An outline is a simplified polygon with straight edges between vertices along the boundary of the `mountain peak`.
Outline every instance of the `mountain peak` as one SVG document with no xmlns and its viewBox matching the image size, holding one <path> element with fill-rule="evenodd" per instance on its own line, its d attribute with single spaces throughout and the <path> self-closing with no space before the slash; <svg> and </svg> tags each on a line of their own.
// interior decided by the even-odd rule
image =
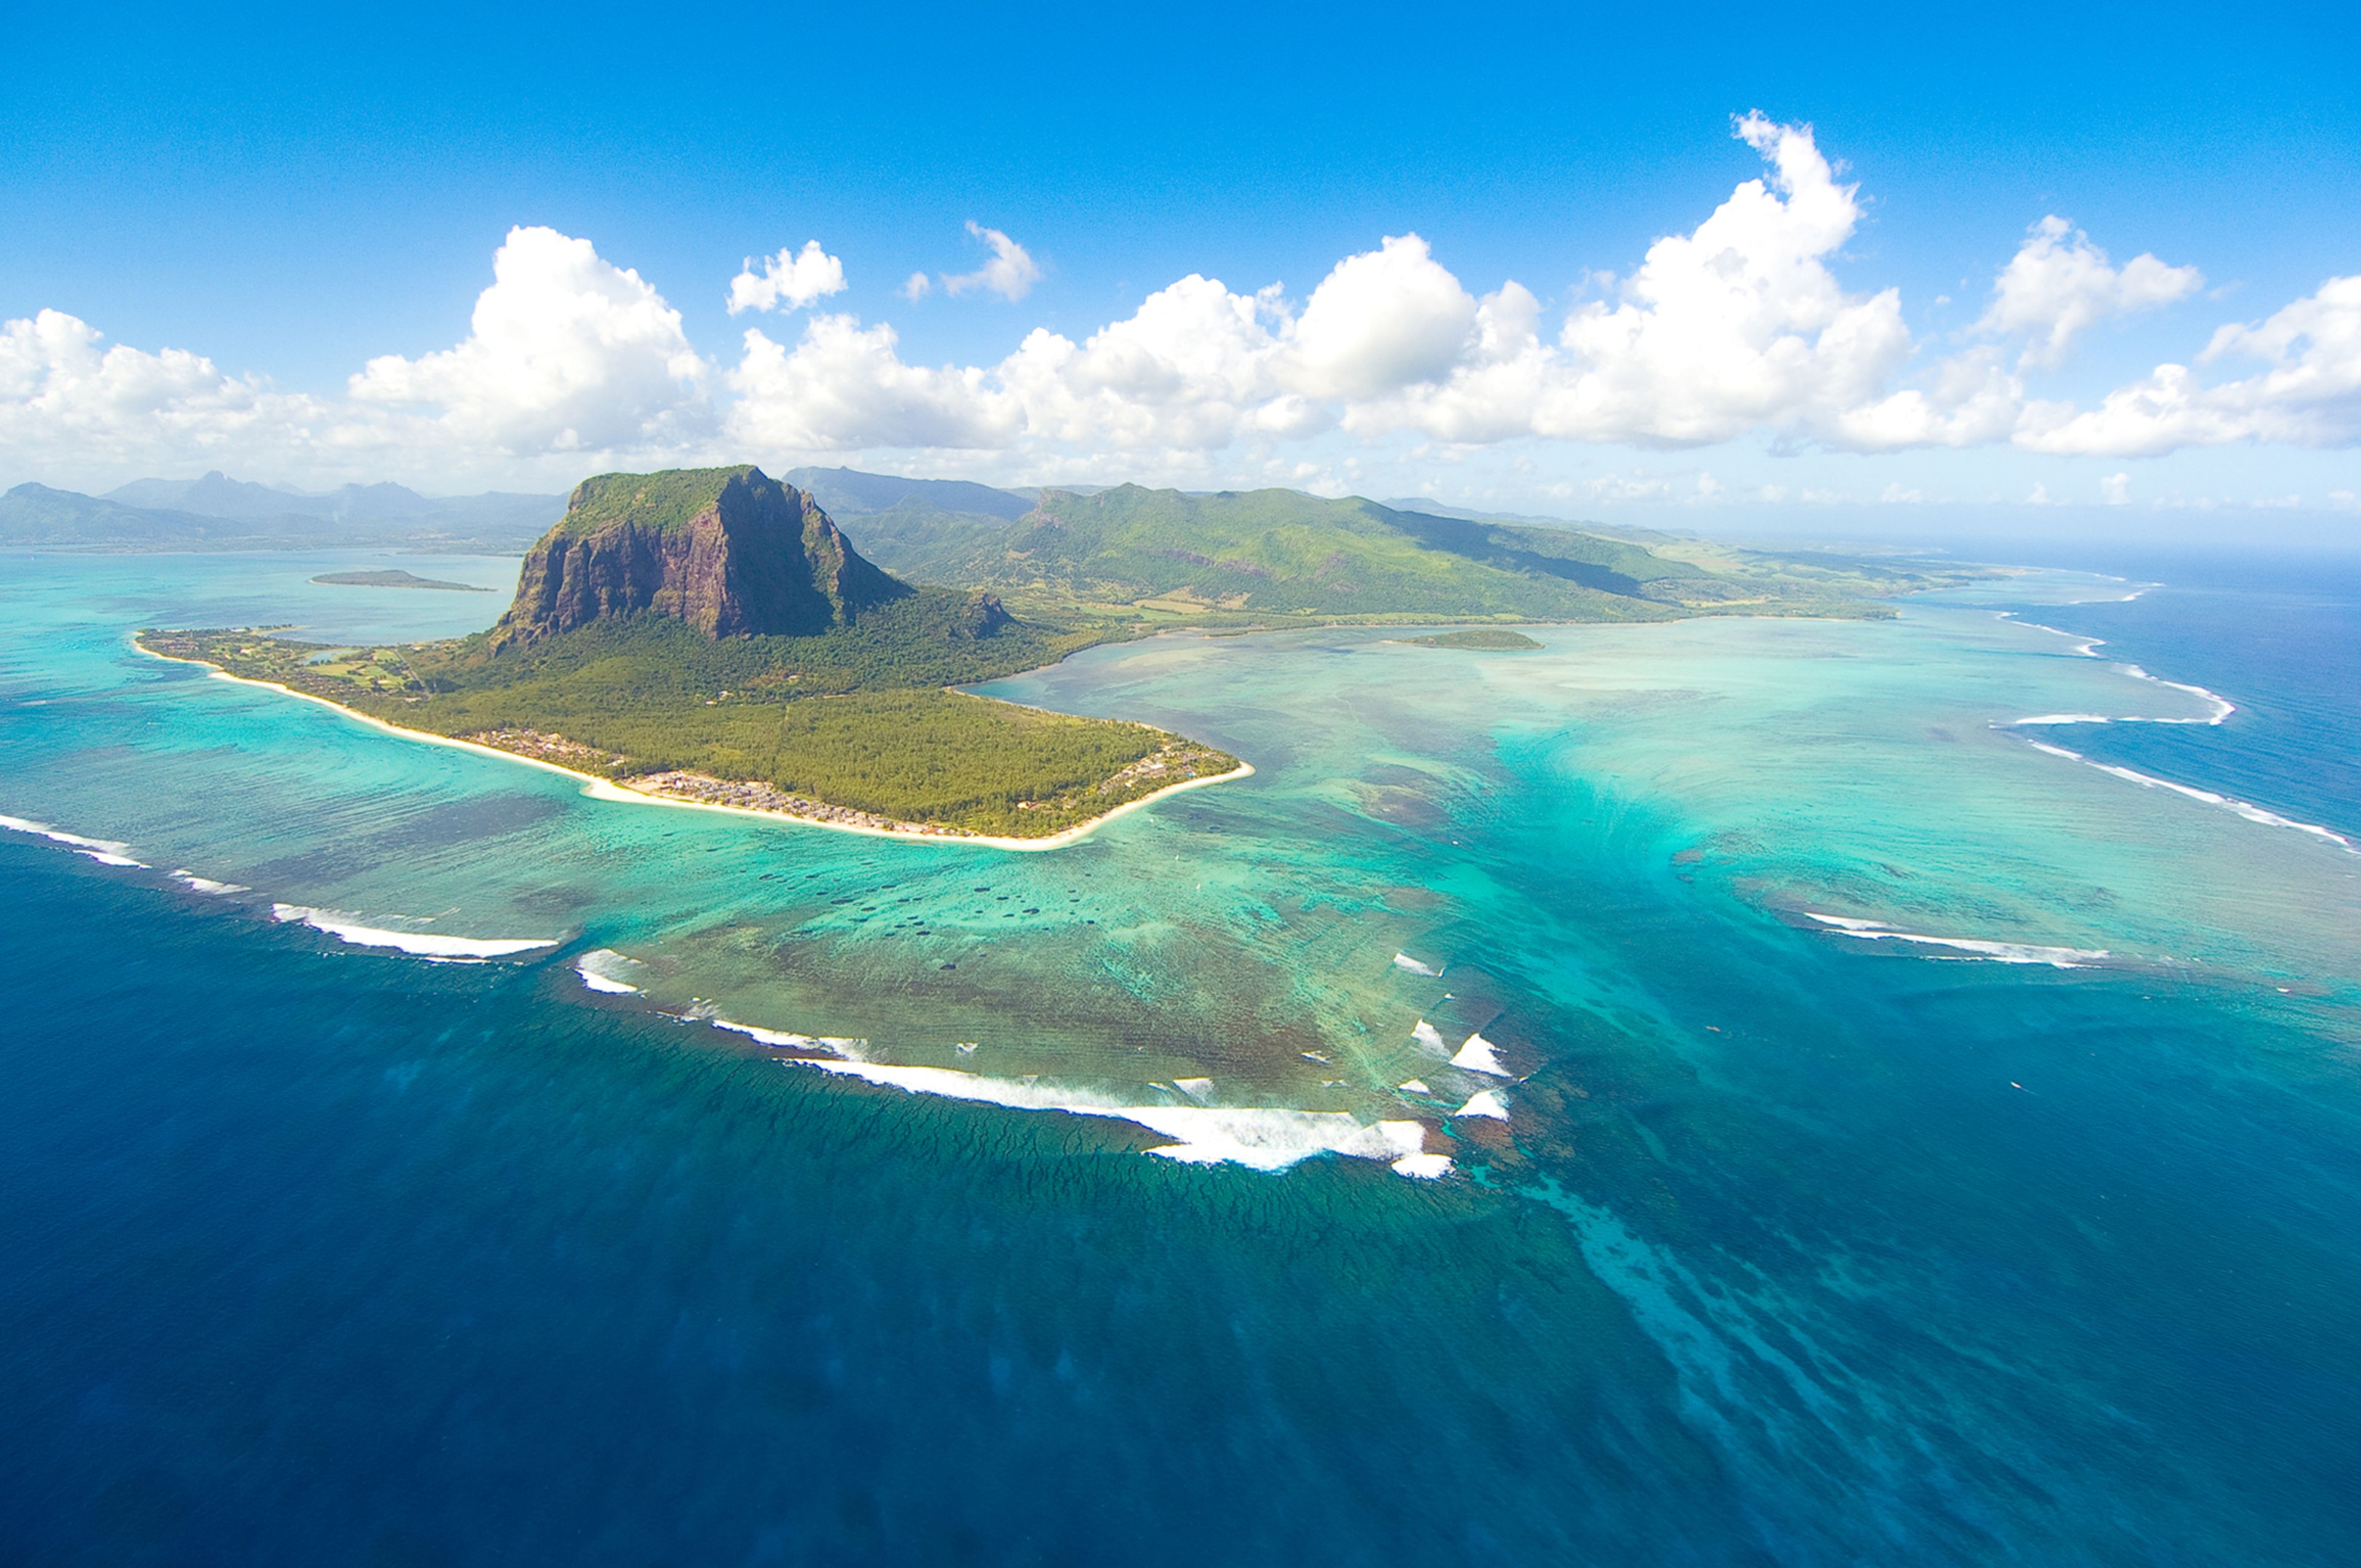
<svg viewBox="0 0 2361 1568">
<path fill-rule="evenodd" d="M 515 600 L 492 632 L 495 650 L 557 635 L 599 620 L 653 613 L 683 620 L 711 639 L 748 635 L 807 635 L 853 624 L 861 614 L 913 591 L 859 554 L 809 495 L 750 466 L 597 476 L 575 488 L 566 516 L 535 544 L 524 563 Z"/>
</svg>

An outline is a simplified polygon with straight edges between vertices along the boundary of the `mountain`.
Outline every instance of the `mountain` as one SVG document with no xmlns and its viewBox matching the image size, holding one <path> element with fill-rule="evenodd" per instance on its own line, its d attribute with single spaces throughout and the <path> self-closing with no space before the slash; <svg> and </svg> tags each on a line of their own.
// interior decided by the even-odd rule
<svg viewBox="0 0 2361 1568">
<path fill-rule="evenodd" d="M 738 636 L 808 636 L 851 625 L 863 614 L 910 595 L 912 590 L 858 554 L 810 495 L 747 466 L 642 475 L 609 474 L 586 480 L 572 492 L 565 516 L 526 554 L 514 603 L 492 631 L 493 650 L 528 644 L 603 620 L 649 614 L 680 620 L 709 639 Z"/>
<path fill-rule="evenodd" d="M 176 550 L 219 548 L 228 539 L 252 534 L 251 528 L 186 511 L 140 508 L 27 482 L 0 495 L 0 548 L 109 547 L 122 549 Z M 285 538 L 259 543 L 291 543 Z"/>
<path fill-rule="evenodd" d="M 1330 499 L 1281 489 L 1195 495 L 1126 485 L 1091 494 L 1045 489 L 1034 510 L 1013 522 L 887 511 L 852 521 L 858 539 L 883 565 L 916 581 L 958 584 L 1043 600 L 1091 606 L 1359 618 L 1515 617 L 1536 620 L 1653 620 L 1732 597 L 1728 581 L 1696 564 L 1659 556 L 1639 544 L 1564 528 L 1532 528 L 1399 510 L 1360 498 Z"/>
<path fill-rule="evenodd" d="M 801 488 L 835 516 L 845 517 L 879 513 L 913 503 L 928 510 L 1014 521 L 1033 510 L 1032 497 L 965 480 L 920 479 L 870 474 L 845 468 L 802 467 L 791 470 L 784 477 L 788 484 Z"/>
<path fill-rule="evenodd" d="M 330 516 L 315 499 L 255 483 L 233 480 L 216 469 L 189 482 L 150 478 L 133 481 L 106 493 L 104 499 L 140 509 L 178 510 L 214 518 L 247 520 Z"/>
<path fill-rule="evenodd" d="M 1624 524 L 1613 524 L 1525 513 L 1477 510 L 1451 505 L 1422 497 L 1389 499 L 1382 504 L 1394 510 L 1492 523 L 1576 531 L 1611 538 L 1643 543 L 1672 543 L 1682 539 L 1683 535 Z"/>
<path fill-rule="evenodd" d="M 514 553 L 524 548 L 564 510 L 564 498 L 494 492 L 470 497 L 431 499 L 395 484 L 348 485 L 322 496 L 309 496 L 229 478 L 216 471 L 192 481 L 139 480 L 98 498 L 27 482 L 0 496 L 0 547 L 119 550 L 192 550 L 398 548 Z"/>
<path fill-rule="evenodd" d="M 194 480 L 140 479 L 118 488 L 102 499 L 131 507 L 170 510 L 209 517 L 251 521 L 308 519 L 350 524 L 464 523 L 475 526 L 544 528 L 562 509 L 562 497 L 497 492 L 467 497 L 429 498 L 397 483 L 348 484 L 325 493 L 311 494 L 231 478 L 216 469 Z"/>
</svg>

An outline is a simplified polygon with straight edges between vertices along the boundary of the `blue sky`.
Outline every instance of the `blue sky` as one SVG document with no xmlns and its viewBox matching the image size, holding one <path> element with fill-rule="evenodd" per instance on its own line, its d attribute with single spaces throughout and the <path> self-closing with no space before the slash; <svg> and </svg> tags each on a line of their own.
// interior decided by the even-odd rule
<svg viewBox="0 0 2361 1568">
<path fill-rule="evenodd" d="M 561 487 L 588 466 L 739 455 L 1027 480 L 1130 477 L 1194 485 L 1281 482 L 1596 515 L 1787 513 L 1800 508 L 2166 502 L 2341 514 L 2361 486 L 2361 349 L 2327 280 L 2361 274 L 2361 28 L 2328 9 L 1999 8 L 1921 19 L 1897 8 L 1444 11 L 1361 7 L 983 13 L 956 10 L 409 10 L 378 18 L 247 9 L 228 21 L 117 8 L 21 18 L 17 89 L 0 107 L 0 319 L 20 323 L 0 361 L 0 477 L 93 486 L 208 466 L 301 485 L 391 476 L 428 488 Z M 1695 235 L 1750 180 L 1794 212 L 1776 137 L 1802 129 L 1846 203 L 1796 275 L 1783 220 L 1713 229 L 1785 304 L 1748 323 L 1645 260 L 1657 239 Z M 818 242 L 830 264 L 766 309 L 726 309 L 741 264 Z M 1995 279 L 2047 218 L 2065 220 L 2013 317 L 1995 317 Z M 1135 313 L 1191 274 L 1222 283 L 1227 302 L 1202 293 L 1152 331 Z M 505 331 L 470 324 L 514 229 Z M 1191 359 L 1227 312 L 1254 317 L 1226 359 Z M 1021 259 L 954 291 L 994 256 L 1000 233 Z M 622 313 L 603 325 L 564 300 L 598 295 Z M 634 273 L 645 298 L 615 296 L 598 269 Z M 1888 334 L 1875 349 L 1830 344 L 1830 329 Z M 1010 361 L 1034 332 L 1073 348 Z M 2201 364 L 2218 329 L 2262 325 Z M 2158 367 L 2189 367 L 2159 412 Z M 2096 420 L 2111 392 L 2145 419 Z"/>
</svg>

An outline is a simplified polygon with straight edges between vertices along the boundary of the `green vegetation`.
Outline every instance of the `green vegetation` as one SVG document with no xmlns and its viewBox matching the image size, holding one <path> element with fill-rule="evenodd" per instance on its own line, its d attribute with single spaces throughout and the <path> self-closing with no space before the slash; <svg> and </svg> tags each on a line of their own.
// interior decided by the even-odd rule
<svg viewBox="0 0 2361 1568">
<path fill-rule="evenodd" d="M 1773 570 L 1731 554 L 1693 560 L 1626 539 L 1565 527 L 1535 527 L 1400 510 L 1361 499 L 1328 499 L 1281 489 L 1191 496 L 1126 485 L 1093 494 L 1044 490 L 1035 510 L 1016 520 L 944 509 L 916 494 L 843 523 L 866 554 L 909 580 L 988 588 L 1031 613 L 1155 625 L 1238 626 L 1340 622 L 1659 620 L 1702 613 L 1768 613 L 1863 617 L 1892 613 L 1860 596 L 1878 589 L 1857 578 L 1854 588 L 1778 564 Z"/>
<path fill-rule="evenodd" d="M 467 592 L 488 592 L 492 590 L 472 585 L 421 577 L 401 568 L 322 574 L 310 579 L 313 583 L 329 586 L 360 586 Z"/>
<path fill-rule="evenodd" d="M 781 795 L 890 820 L 1009 837 L 1047 837 L 1172 783 L 1233 771 L 1236 759 L 1143 725 L 1054 715 L 942 689 L 1050 663 L 1098 636 L 1012 623 L 985 637 L 968 636 L 970 596 L 927 589 L 819 636 L 707 639 L 679 621 L 653 614 L 601 622 L 495 656 L 484 637 L 391 648 L 334 648 L 286 640 L 255 629 L 141 634 L 141 647 L 309 693 L 401 726 L 489 744 L 626 783 L 680 773 L 765 785 Z"/>
<path fill-rule="evenodd" d="M 975 684 L 1050 663 L 1102 637 L 1029 622 L 1005 623 L 979 636 L 983 618 L 972 595 L 923 589 L 865 612 L 855 623 L 811 635 L 708 638 L 684 622 L 655 613 L 597 620 L 564 633 L 492 653 L 487 634 L 440 645 L 415 658 L 421 677 L 434 698 L 486 711 L 507 707 L 522 723 L 530 712 L 595 711 L 601 705 L 701 701 L 722 690 L 773 698 Z"/>
<path fill-rule="evenodd" d="M 1521 633 L 1505 630 L 1478 629 L 1400 640 L 1415 646 L 1436 648 L 1504 652 L 1540 650 L 1544 644 Z"/>
<path fill-rule="evenodd" d="M 658 532 L 686 525 L 716 499 L 730 479 L 756 471 L 752 464 L 716 468 L 670 470 L 649 475 L 607 474 L 586 479 L 575 491 L 558 530 L 567 534 L 581 535 L 623 521 Z"/>
</svg>

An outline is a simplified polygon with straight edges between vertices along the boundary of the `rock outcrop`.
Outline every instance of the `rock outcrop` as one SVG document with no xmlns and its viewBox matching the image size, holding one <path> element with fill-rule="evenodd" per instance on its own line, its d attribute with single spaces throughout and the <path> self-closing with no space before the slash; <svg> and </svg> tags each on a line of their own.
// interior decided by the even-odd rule
<svg viewBox="0 0 2361 1568">
<path fill-rule="evenodd" d="M 491 633 L 493 650 L 528 644 L 603 619 L 653 614 L 675 618 L 713 639 L 757 634 L 810 635 L 853 624 L 862 613 L 911 594 L 911 588 L 861 556 L 809 496 L 750 466 L 598 477 L 582 482 L 569 499 L 567 514 L 527 554 L 514 601 Z"/>
</svg>

